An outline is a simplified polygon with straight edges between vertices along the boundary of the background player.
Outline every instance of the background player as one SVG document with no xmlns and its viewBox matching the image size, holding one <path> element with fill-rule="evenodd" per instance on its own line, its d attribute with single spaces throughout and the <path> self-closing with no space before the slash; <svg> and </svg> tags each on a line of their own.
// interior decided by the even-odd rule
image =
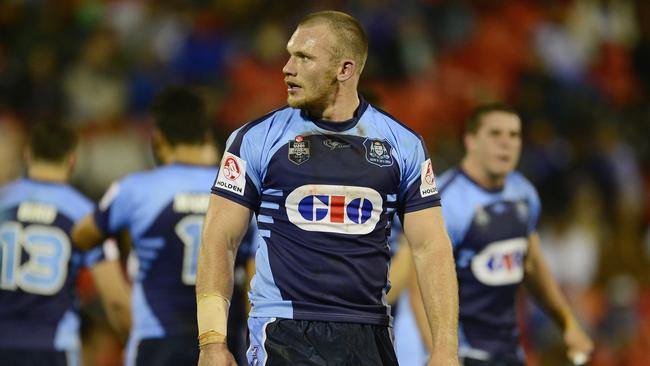
<svg viewBox="0 0 650 366">
<path fill-rule="evenodd" d="M 205 188 L 216 176 L 216 152 L 211 140 L 204 102 L 197 94 L 187 88 L 173 87 L 162 92 L 156 99 L 152 108 L 155 125 L 153 140 L 156 153 L 164 165 L 151 171 L 130 174 L 112 185 L 105 194 L 96 212 L 86 217 L 74 230 L 74 237 L 82 248 L 91 248 L 107 236 L 128 228 L 138 262 L 138 271 L 133 283 L 133 324 L 127 352 L 127 365 L 185 365 L 196 364 L 198 359 L 196 320 L 196 304 L 194 298 L 197 253 L 201 244 L 200 235 L 209 196 Z"/>
<path fill-rule="evenodd" d="M 390 308 L 385 301 L 389 255 L 387 233 L 395 213 L 400 215 L 413 252 L 420 285 L 426 296 L 435 349 L 431 365 L 457 365 L 456 332 L 457 292 L 450 245 L 442 220 L 437 192 L 433 183 L 425 180 L 429 161 L 426 148 L 417 134 L 383 112 L 369 105 L 356 91 L 367 53 L 367 41 L 364 31 L 354 18 L 339 12 L 319 12 L 304 18 L 286 46 L 290 57 L 283 70 L 288 88 L 288 106 L 246 125 L 231 135 L 222 162 L 230 170 L 227 176 L 222 168 L 215 183 L 204 228 L 204 245 L 200 251 L 197 287 L 201 364 L 235 364 L 223 343 L 226 337 L 225 325 L 232 288 L 232 260 L 254 210 L 262 239 L 256 257 L 257 270 L 252 286 L 252 309 L 249 320 L 251 340 L 248 356 L 250 364 L 396 365 L 390 330 Z M 433 267 L 437 271 L 427 277 L 422 274 Z"/>
<path fill-rule="evenodd" d="M 521 151 L 521 121 L 516 112 L 508 106 L 496 104 L 481 106 L 475 109 L 468 121 L 465 138 L 466 154 L 459 167 L 446 172 L 438 179 L 443 205 L 443 214 L 454 249 L 459 286 L 460 313 L 459 318 L 460 355 L 465 365 L 524 365 L 524 356 L 519 344 L 519 336 L 515 311 L 515 298 L 519 285 L 523 283 L 536 300 L 551 316 L 562 330 L 569 358 L 579 364 L 586 362 L 593 348 L 592 342 L 581 328 L 546 265 L 542 256 L 536 227 L 540 212 L 540 202 L 535 188 L 519 173 L 514 171 Z M 415 311 L 421 325 L 425 326 L 421 311 Z M 421 307 L 421 299 L 414 299 L 414 307 Z M 417 297 L 418 291 L 410 291 Z"/>
<path fill-rule="evenodd" d="M 113 325 L 122 333 L 129 327 L 128 296 L 123 285 L 121 268 L 116 253 L 116 248 L 102 247 L 83 254 L 71 244 L 70 232 L 74 223 L 93 210 L 92 203 L 75 190 L 66 184 L 73 170 L 77 140 L 76 135 L 64 125 L 41 123 L 34 126 L 30 134 L 26 155 L 27 177 L 10 183 L 0 190 L 0 363 L 4 365 L 78 365 L 80 348 L 78 304 L 75 292 L 76 279 L 80 269 L 85 266 L 92 266 L 91 272 Z"/>
</svg>

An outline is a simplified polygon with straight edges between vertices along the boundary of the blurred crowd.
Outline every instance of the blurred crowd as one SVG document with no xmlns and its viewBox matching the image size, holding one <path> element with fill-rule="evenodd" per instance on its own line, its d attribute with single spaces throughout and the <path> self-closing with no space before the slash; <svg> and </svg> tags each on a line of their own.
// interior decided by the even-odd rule
<svg viewBox="0 0 650 366">
<path fill-rule="evenodd" d="M 208 101 L 218 142 L 243 123 L 285 104 L 286 91 L 281 70 L 286 58 L 285 44 L 298 19 L 309 12 L 326 8 L 347 11 L 361 20 L 370 38 L 370 52 L 361 87 L 365 96 L 423 135 L 439 172 L 457 163 L 462 153 L 462 125 L 471 108 L 480 102 L 506 101 L 523 114 L 525 145 L 520 168 L 540 191 L 543 206 L 540 233 L 547 261 L 598 345 L 592 366 L 650 364 L 650 203 L 650 2 L 643 0 L 429 0 L 284 1 L 256 0 L 0 0 L 0 167 L 0 184 L 22 174 L 22 146 L 26 129 L 38 120 L 60 120 L 77 127 L 84 138 L 73 184 L 95 200 L 113 180 L 129 172 L 156 164 L 149 147 L 151 125 L 147 112 L 154 95 L 166 85 L 184 83 L 199 87 Z M 561 354 L 559 333 L 546 318 L 521 296 L 523 334 L 531 365 L 558 365 Z M 92 330 L 90 356 L 94 365 L 119 364 L 109 334 Z M 101 329 L 100 317 L 90 305 L 86 315 Z M 91 286 L 86 285 L 88 303 L 93 303 Z"/>
</svg>

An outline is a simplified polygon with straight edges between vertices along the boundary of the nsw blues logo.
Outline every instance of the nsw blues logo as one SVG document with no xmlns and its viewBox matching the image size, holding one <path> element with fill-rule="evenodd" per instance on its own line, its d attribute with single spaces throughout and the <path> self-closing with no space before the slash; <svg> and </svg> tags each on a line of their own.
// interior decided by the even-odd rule
<svg viewBox="0 0 650 366">
<path fill-rule="evenodd" d="M 366 160 L 371 163 L 381 167 L 387 167 L 393 165 L 393 158 L 391 152 L 392 148 L 390 144 L 385 140 L 373 139 L 367 139 L 363 142 L 366 152 Z"/>
<path fill-rule="evenodd" d="M 299 165 L 309 160 L 310 156 L 310 142 L 301 136 L 297 136 L 294 141 L 289 141 L 288 146 L 288 159 L 295 164 Z"/>
<path fill-rule="evenodd" d="M 471 265 L 472 272 L 479 281 L 484 284 L 490 286 L 499 286 L 517 284 L 523 280 L 525 259 L 527 251 L 528 245 L 526 238 L 521 237 L 494 242 L 485 247 L 481 252 L 473 257 Z"/>
<path fill-rule="evenodd" d="M 380 194 L 375 190 L 365 187 L 326 185 L 304 185 L 291 192 L 287 197 L 285 206 L 289 220 L 298 227 L 306 231 L 339 233 L 353 235 L 368 234 L 376 227 L 383 209 L 383 200 Z"/>
</svg>

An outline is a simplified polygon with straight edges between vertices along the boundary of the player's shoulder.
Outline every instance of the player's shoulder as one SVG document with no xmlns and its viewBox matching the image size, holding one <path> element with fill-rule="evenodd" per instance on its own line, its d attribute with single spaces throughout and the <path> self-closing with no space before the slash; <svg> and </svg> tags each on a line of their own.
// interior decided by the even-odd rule
<svg viewBox="0 0 650 366">
<path fill-rule="evenodd" d="M 20 178 L 9 182 L 5 184 L 0 187 L 0 209 L 6 209 L 6 208 L 16 204 L 20 200 L 22 195 L 21 192 L 25 190 L 25 179 Z"/>
<path fill-rule="evenodd" d="M 69 185 L 62 185 L 60 188 L 62 192 L 62 207 L 66 213 L 76 221 L 91 212 L 92 212 L 95 206 L 93 202 L 75 188 Z"/>
<path fill-rule="evenodd" d="M 10 193 L 15 191 L 20 188 L 20 186 L 24 184 L 24 179 L 20 178 L 21 179 L 16 179 L 6 183 L 1 186 L 0 187 L 0 199 L 4 197 L 7 197 Z"/>
<path fill-rule="evenodd" d="M 391 130 L 391 132 L 399 136 L 400 139 L 406 139 L 406 141 L 415 142 L 419 142 L 423 139 L 419 134 L 404 123 L 389 113 L 374 105 L 368 104 L 364 117 L 372 119 L 373 124 L 378 127 L 384 127 Z"/>
<path fill-rule="evenodd" d="M 454 187 L 461 185 L 463 182 L 462 171 L 457 166 L 452 168 L 448 169 L 436 178 L 438 189 L 441 194 L 448 191 Z"/>
<path fill-rule="evenodd" d="M 514 171 L 507 176 L 506 185 L 510 186 L 514 190 L 521 192 L 525 195 L 534 197 L 537 200 L 538 194 L 537 190 L 531 181 L 527 178 L 519 171 Z"/>
<path fill-rule="evenodd" d="M 287 105 L 274 110 L 254 120 L 248 122 L 234 131 L 231 135 L 231 139 L 243 138 L 245 136 L 258 135 L 262 133 L 268 133 L 269 130 L 283 124 L 289 123 L 293 117 L 300 114 L 300 110 L 290 107 Z"/>
<path fill-rule="evenodd" d="M 520 172 L 515 170 L 508 175 L 507 178 L 506 184 L 510 184 L 518 188 L 528 190 L 537 191 L 531 181 L 527 178 Z"/>
</svg>

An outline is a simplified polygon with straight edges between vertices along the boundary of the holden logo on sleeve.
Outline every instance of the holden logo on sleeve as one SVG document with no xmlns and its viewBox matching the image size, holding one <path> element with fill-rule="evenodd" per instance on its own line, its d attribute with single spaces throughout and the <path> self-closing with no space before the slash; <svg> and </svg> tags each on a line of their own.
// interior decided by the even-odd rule
<svg viewBox="0 0 650 366">
<path fill-rule="evenodd" d="M 378 166 L 383 167 L 387 167 L 393 165 L 393 158 L 391 152 L 392 148 L 390 144 L 385 140 L 373 139 L 367 139 L 363 142 L 366 152 L 366 160 L 371 163 Z"/>
<path fill-rule="evenodd" d="M 368 234 L 376 227 L 383 209 L 383 199 L 377 191 L 367 187 L 328 185 L 305 185 L 297 188 L 287 196 L 285 204 L 289 220 L 298 227 L 306 231 L 336 233 L 350 235 Z"/>
<path fill-rule="evenodd" d="M 236 180 L 240 175 L 240 169 L 236 161 L 233 157 L 228 157 L 225 162 L 223 167 L 224 173 L 225 178 L 232 181 Z"/>
<path fill-rule="evenodd" d="M 223 157 L 222 161 L 215 184 L 215 188 L 226 190 L 237 194 L 243 196 L 244 194 L 246 182 L 246 161 L 233 154 L 226 152 Z"/>
<path fill-rule="evenodd" d="M 438 193 L 435 177 L 432 167 L 431 161 L 432 160 L 428 159 L 421 163 L 421 179 L 420 192 L 422 198 L 430 196 Z"/>
</svg>

